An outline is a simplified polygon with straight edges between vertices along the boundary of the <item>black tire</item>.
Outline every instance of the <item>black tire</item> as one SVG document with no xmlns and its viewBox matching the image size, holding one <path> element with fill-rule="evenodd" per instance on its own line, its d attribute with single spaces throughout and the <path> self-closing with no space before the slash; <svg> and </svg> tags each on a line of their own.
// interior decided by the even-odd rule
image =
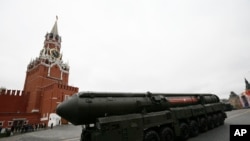
<svg viewBox="0 0 250 141">
<path fill-rule="evenodd" d="M 184 141 L 188 139 L 190 134 L 190 130 L 188 125 L 186 123 L 182 123 L 180 124 L 180 128 L 181 134 L 180 139 Z"/>
<path fill-rule="evenodd" d="M 215 126 L 213 120 L 211 116 L 208 116 L 208 120 L 207 118 L 208 123 L 208 127 L 209 129 L 213 129 Z"/>
<path fill-rule="evenodd" d="M 202 132 L 206 132 L 208 130 L 208 126 L 207 121 L 204 117 L 200 119 L 200 131 Z"/>
<path fill-rule="evenodd" d="M 193 137 L 198 135 L 199 133 L 199 128 L 198 123 L 194 120 L 193 119 L 190 123 L 190 136 L 192 136 Z"/>
<path fill-rule="evenodd" d="M 213 116 L 213 120 L 215 127 L 218 127 L 219 125 L 219 120 L 217 115 L 215 113 Z"/>
<path fill-rule="evenodd" d="M 224 120 L 225 120 L 222 114 L 220 112 L 218 115 L 219 124 L 222 125 L 224 124 Z"/>
<path fill-rule="evenodd" d="M 160 138 L 157 132 L 153 130 L 150 130 L 146 132 L 144 136 L 144 140 L 142 141 L 160 141 Z"/>
<path fill-rule="evenodd" d="M 91 133 L 85 130 L 83 130 L 81 135 L 81 139 L 79 140 L 84 141 L 91 141 Z"/>
<path fill-rule="evenodd" d="M 167 127 L 166 127 L 162 129 L 160 133 L 160 137 L 161 141 L 174 141 L 175 136 L 173 130 L 171 128 Z"/>
</svg>

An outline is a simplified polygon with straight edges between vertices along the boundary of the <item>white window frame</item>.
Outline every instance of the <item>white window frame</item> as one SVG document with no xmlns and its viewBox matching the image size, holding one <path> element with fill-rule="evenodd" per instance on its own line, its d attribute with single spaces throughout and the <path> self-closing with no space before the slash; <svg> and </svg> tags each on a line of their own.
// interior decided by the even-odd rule
<svg viewBox="0 0 250 141">
<path fill-rule="evenodd" d="M 3 126 L 4 125 L 4 121 L 0 121 L 0 126 Z"/>
<path fill-rule="evenodd" d="M 8 121 L 8 126 L 13 126 L 13 121 Z"/>
<path fill-rule="evenodd" d="M 64 101 L 69 99 L 70 97 L 70 95 L 65 95 L 64 97 Z"/>
</svg>

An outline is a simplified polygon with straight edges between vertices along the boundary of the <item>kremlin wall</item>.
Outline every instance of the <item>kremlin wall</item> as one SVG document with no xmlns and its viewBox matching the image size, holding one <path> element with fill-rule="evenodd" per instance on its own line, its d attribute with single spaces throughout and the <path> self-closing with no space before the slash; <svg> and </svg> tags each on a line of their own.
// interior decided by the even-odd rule
<svg viewBox="0 0 250 141">
<path fill-rule="evenodd" d="M 0 93 L 0 109 L 1 113 L 22 113 L 26 112 L 27 103 L 23 101 L 28 101 L 29 95 L 30 94 L 23 92 L 25 91 L 15 90 L 8 90 L 2 89 Z"/>
<path fill-rule="evenodd" d="M 55 110 L 58 104 L 62 102 L 74 94 L 78 92 L 79 88 L 78 87 L 70 86 L 68 84 L 69 72 L 70 68 L 68 64 L 63 62 L 61 51 L 61 37 L 58 33 L 57 24 L 57 19 L 50 33 L 46 33 L 44 43 L 42 47 L 38 57 L 28 63 L 27 68 L 24 86 L 23 90 L 14 90 L 2 88 L 0 90 L 0 128 L 6 128 L 17 127 L 28 125 L 36 125 L 40 124 L 50 126 L 50 115 L 55 115 Z M 66 124 L 67 120 L 59 119 L 59 122 L 53 125 L 60 124 Z"/>
</svg>

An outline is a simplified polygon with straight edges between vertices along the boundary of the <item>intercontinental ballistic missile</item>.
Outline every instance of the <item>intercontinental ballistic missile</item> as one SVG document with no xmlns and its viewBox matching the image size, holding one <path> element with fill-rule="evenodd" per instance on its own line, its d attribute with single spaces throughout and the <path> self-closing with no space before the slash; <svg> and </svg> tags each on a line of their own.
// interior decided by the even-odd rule
<svg viewBox="0 0 250 141">
<path fill-rule="evenodd" d="M 73 124 L 76 125 L 81 125 L 95 123 L 97 118 L 110 116 L 117 115 L 123 115 L 127 114 L 140 113 L 145 114 L 151 112 L 155 112 L 159 111 L 168 110 L 175 107 L 181 107 L 198 104 L 204 104 L 215 103 L 219 102 L 219 98 L 215 95 L 211 94 L 181 94 L 159 93 L 155 93 L 153 94 L 149 92 L 145 93 L 117 93 L 111 92 L 113 93 L 107 92 L 80 92 L 75 94 L 67 100 L 61 103 L 57 106 L 56 113 Z"/>
</svg>

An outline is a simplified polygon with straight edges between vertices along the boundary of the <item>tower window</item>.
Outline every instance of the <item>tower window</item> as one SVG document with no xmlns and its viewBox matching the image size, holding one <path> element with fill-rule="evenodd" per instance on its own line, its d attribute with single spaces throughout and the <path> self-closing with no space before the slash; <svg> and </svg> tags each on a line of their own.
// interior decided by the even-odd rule
<svg viewBox="0 0 250 141">
<path fill-rule="evenodd" d="M 64 100 L 68 100 L 70 97 L 70 95 L 65 95 L 64 98 Z"/>
<path fill-rule="evenodd" d="M 55 38 L 57 41 L 59 38 L 59 36 L 57 34 Z"/>
<path fill-rule="evenodd" d="M 49 35 L 49 39 L 52 39 L 53 37 L 53 33 L 50 33 Z"/>
</svg>

